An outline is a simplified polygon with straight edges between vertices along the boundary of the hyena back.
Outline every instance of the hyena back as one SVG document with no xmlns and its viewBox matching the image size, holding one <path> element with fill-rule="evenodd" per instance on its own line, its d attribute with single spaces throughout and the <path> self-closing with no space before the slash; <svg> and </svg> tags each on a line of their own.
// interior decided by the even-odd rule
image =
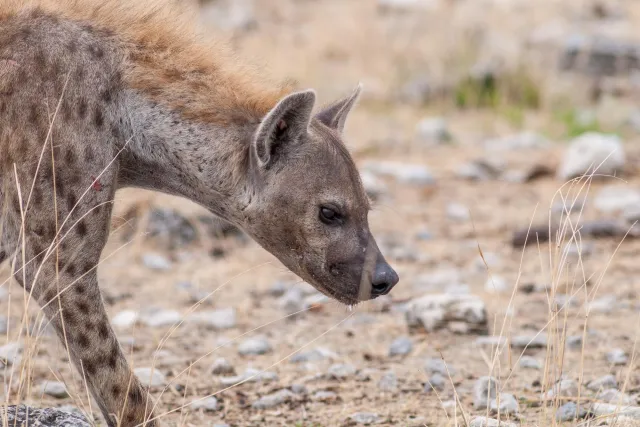
<svg viewBox="0 0 640 427">
<path fill-rule="evenodd" d="M 312 115 L 316 93 L 264 85 L 252 74 L 223 59 L 223 52 L 208 50 L 180 34 L 182 27 L 168 23 L 167 8 L 145 14 L 143 6 L 127 7 L 123 1 L 97 2 L 91 0 L 52 2 L 0 1 L 0 196 L 3 206 L 0 216 L 0 261 L 11 262 L 15 279 L 38 301 L 70 353 L 110 426 L 155 425 L 151 399 L 130 369 L 108 320 L 98 287 L 96 267 L 108 236 L 114 191 L 133 185 L 191 199 L 242 229 L 298 275 L 329 296 L 349 305 L 387 293 L 399 279 L 381 255 L 366 223 L 369 204 L 353 162 L 341 140 L 345 121 L 359 94 L 359 90 Z"/>
</svg>

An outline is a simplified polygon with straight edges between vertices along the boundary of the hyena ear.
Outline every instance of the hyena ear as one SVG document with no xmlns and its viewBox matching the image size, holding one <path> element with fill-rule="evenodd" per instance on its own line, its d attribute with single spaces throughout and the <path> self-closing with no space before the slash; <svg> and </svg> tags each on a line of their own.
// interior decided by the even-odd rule
<svg viewBox="0 0 640 427">
<path fill-rule="evenodd" d="M 253 150 L 259 166 L 263 167 L 268 165 L 289 144 L 298 140 L 300 136 L 306 133 L 311 119 L 316 97 L 315 90 L 306 90 L 290 94 L 283 98 L 264 118 L 257 129 L 253 143 Z"/>
<path fill-rule="evenodd" d="M 333 103 L 316 114 L 315 118 L 317 119 L 328 127 L 336 130 L 342 135 L 346 120 L 349 113 L 357 101 L 360 95 L 363 86 L 359 83 L 358 85 L 351 95 Z"/>
</svg>

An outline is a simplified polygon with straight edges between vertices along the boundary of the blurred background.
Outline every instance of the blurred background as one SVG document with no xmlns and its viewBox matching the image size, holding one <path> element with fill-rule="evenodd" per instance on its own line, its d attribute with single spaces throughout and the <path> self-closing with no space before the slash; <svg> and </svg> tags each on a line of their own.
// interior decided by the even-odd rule
<svg viewBox="0 0 640 427">
<path fill-rule="evenodd" d="M 633 1 L 571 0 L 194 0 L 203 28 L 226 39 L 240 55 L 277 78 L 297 80 L 300 88 L 314 87 L 322 104 L 349 94 L 360 81 L 364 95 L 347 122 L 345 138 L 375 207 L 369 222 L 383 252 L 402 278 L 391 294 L 347 310 L 300 281 L 243 234 L 185 200 L 137 190 L 118 192 L 112 235 L 100 272 L 105 301 L 122 343 L 141 376 L 154 366 L 152 389 L 171 426 L 332 426 L 353 425 L 424 426 L 491 425 L 477 416 L 524 425 L 640 425 L 640 382 L 636 345 L 640 329 L 640 255 L 635 223 L 640 217 L 640 72 L 640 4 Z M 69 369 L 62 347 L 30 306 L 39 339 L 29 354 L 32 389 L 24 397 L 41 405 L 70 405 L 86 411 L 89 406 L 78 375 Z M 2 298 L 9 325 L 19 324 L 23 307 Z M 66 382 L 60 393 L 48 392 L 43 382 Z M 14 284 L 9 291 L 15 298 L 23 292 Z M 618 403 L 629 407 L 621 418 Z M 19 332 L 9 327 L 9 338 Z"/>
</svg>

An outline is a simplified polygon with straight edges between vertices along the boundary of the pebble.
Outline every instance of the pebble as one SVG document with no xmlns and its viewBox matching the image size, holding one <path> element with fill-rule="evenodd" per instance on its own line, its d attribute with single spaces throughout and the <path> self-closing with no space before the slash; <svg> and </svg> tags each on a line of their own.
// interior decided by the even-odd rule
<svg viewBox="0 0 640 427">
<path fill-rule="evenodd" d="M 588 304 L 588 308 L 589 312 L 598 313 L 611 313 L 616 307 L 617 303 L 617 299 L 615 295 L 607 295 L 593 301 Z"/>
<path fill-rule="evenodd" d="M 472 419 L 468 427 L 517 427 L 516 424 L 502 420 L 498 421 L 498 420 L 480 416 Z"/>
<path fill-rule="evenodd" d="M 621 406 L 616 404 L 595 402 L 592 405 L 590 409 L 594 416 L 598 417 L 611 419 L 611 416 L 614 415 L 620 419 L 640 420 L 640 407 L 634 406 Z"/>
<path fill-rule="evenodd" d="M 160 254 L 154 253 L 147 253 L 143 255 L 142 261 L 144 265 L 148 268 L 153 270 L 162 271 L 166 271 L 172 269 L 172 264 L 167 258 Z"/>
<path fill-rule="evenodd" d="M 132 327 L 137 321 L 139 317 L 138 312 L 131 310 L 125 310 L 118 313 L 112 318 L 111 322 L 114 327 L 120 328 L 124 329 Z"/>
<path fill-rule="evenodd" d="M 237 324 L 236 310 L 231 307 L 228 308 L 205 311 L 190 314 L 186 320 L 193 323 L 213 328 L 219 330 L 234 328 Z"/>
<path fill-rule="evenodd" d="M 584 408 L 585 404 L 581 404 L 579 412 L 576 402 L 567 402 L 558 409 L 556 413 L 556 419 L 561 422 L 573 421 L 573 420 L 586 418 L 587 414 L 587 410 Z"/>
<path fill-rule="evenodd" d="M 387 185 L 375 175 L 373 173 L 366 171 L 362 171 L 360 175 L 362 183 L 366 193 L 371 199 L 375 201 L 379 200 L 387 193 L 388 189 Z"/>
<path fill-rule="evenodd" d="M 565 153 L 557 173 L 559 179 L 566 180 L 582 176 L 593 172 L 597 175 L 615 175 L 620 173 L 624 167 L 626 158 L 624 148 L 620 139 L 617 135 L 611 135 L 594 132 L 587 132 L 573 139 Z"/>
<path fill-rule="evenodd" d="M 519 412 L 519 405 L 517 399 L 512 394 L 506 393 L 500 393 L 499 399 L 496 398 L 492 399 L 489 406 L 492 413 L 496 414 L 498 413 L 502 415 L 517 415 Z"/>
<path fill-rule="evenodd" d="M 578 396 L 579 388 L 577 382 L 571 379 L 562 379 L 553 385 L 551 389 L 547 391 L 546 395 L 546 399 L 553 400 L 556 396 L 569 397 L 574 397 Z"/>
<path fill-rule="evenodd" d="M 252 404 L 252 408 L 257 409 L 267 409 L 275 407 L 280 405 L 292 399 L 294 395 L 291 391 L 287 389 L 283 389 L 271 394 L 262 397 L 256 401 Z"/>
<path fill-rule="evenodd" d="M 621 349 L 617 348 L 606 353 L 606 358 L 608 362 L 616 366 L 621 365 L 626 365 L 628 362 L 628 357 L 625 351 Z"/>
<path fill-rule="evenodd" d="M 524 335 L 512 337 L 511 342 L 511 348 L 522 350 L 526 348 L 527 349 L 543 349 L 547 347 L 547 333 L 540 333 L 535 335 Z"/>
<path fill-rule="evenodd" d="M 69 397 L 68 392 L 64 383 L 56 381 L 47 381 L 42 384 L 42 393 L 50 396 L 55 398 L 62 399 Z"/>
<path fill-rule="evenodd" d="M 405 314 L 405 320 L 410 328 L 421 327 L 430 332 L 449 326 L 456 328 L 458 332 L 471 333 L 486 333 L 488 328 L 487 311 L 484 302 L 477 296 L 465 294 L 431 294 L 412 300 L 408 305 Z M 460 330 L 461 324 L 465 328 Z"/>
<path fill-rule="evenodd" d="M 20 343 L 10 342 L 0 347 L 0 361 L 6 365 L 16 365 L 20 362 L 23 349 L 23 345 Z"/>
<path fill-rule="evenodd" d="M 398 381 L 397 377 L 395 373 L 391 371 L 385 373 L 379 381 L 378 386 L 381 390 L 386 391 L 393 391 L 397 389 L 398 385 Z"/>
<path fill-rule="evenodd" d="M 447 121 L 441 117 L 431 117 L 420 120 L 416 127 L 416 132 L 418 140 L 429 145 L 436 145 L 447 142 L 451 142 L 452 138 L 448 128 Z"/>
<path fill-rule="evenodd" d="M 8 423 L 3 423 L 11 426 L 58 427 L 86 427 L 95 426 L 94 422 L 89 423 L 77 408 L 66 405 L 56 408 L 40 408 L 30 407 L 23 404 L 17 405 L 6 405 L 2 410 L 3 419 L 6 411 Z"/>
<path fill-rule="evenodd" d="M 617 387 L 617 381 L 615 376 L 610 374 L 601 377 L 597 379 L 590 381 L 587 385 L 587 389 L 594 391 L 598 391 Z"/>
<path fill-rule="evenodd" d="M 0 334 L 6 334 L 8 329 L 8 319 L 6 316 L 0 315 Z"/>
<path fill-rule="evenodd" d="M 614 214 L 632 211 L 640 208 L 640 191 L 625 185 L 617 184 L 612 184 L 601 188 L 594 198 L 593 201 L 594 207 L 599 211 L 606 214 Z"/>
<path fill-rule="evenodd" d="M 529 149 L 537 149 L 546 148 L 551 145 L 549 141 L 541 135 L 530 131 L 526 131 L 521 133 L 488 140 L 484 143 L 486 149 L 498 151 L 507 151 Z"/>
<path fill-rule="evenodd" d="M 503 277 L 494 275 L 489 277 L 485 284 L 485 291 L 489 293 L 503 293 L 509 290 L 509 285 L 507 281 Z"/>
<path fill-rule="evenodd" d="M 356 369 L 353 365 L 349 364 L 334 364 L 329 367 L 327 374 L 330 378 L 340 380 L 346 379 L 356 374 Z"/>
<path fill-rule="evenodd" d="M 446 213 L 448 218 L 454 221 L 459 221 L 461 222 L 470 220 L 470 214 L 469 210 L 465 205 L 458 203 L 449 203 L 446 208 Z"/>
<path fill-rule="evenodd" d="M 145 325 L 151 327 L 160 327 L 171 326 L 180 322 L 182 318 L 181 314 L 177 311 L 173 310 L 158 310 L 141 316 L 140 321 Z"/>
<path fill-rule="evenodd" d="M 211 373 L 215 375 L 235 375 L 235 368 L 224 358 L 217 358 L 214 362 L 211 368 Z"/>
<path fill-rule="evenodd" d="M 224 386 L 228 386 L 236 384 L 242 382 L 260 382 L 267 383 L 274 382 L 278 380 L 278 375 L 274 372 L 267 371 L 262 373 L 260 370 L 249 368 L 243 374 L 235 376 L 219 377 L 220 383 Z"/>
<path fill-rule="evenodd" d="M 618 390 L 614 388 L 603 390 L 597 394 L 596 398 L 598 401 L 620 405 L 629 405 L 633 403 L 632 399 L 629 395 Z"/>
<path fill-rule="evenodd" d="M 454 376 L 456 372 L 455 368 L 440 358 L 431 358 L 426 361 L 424 365 L 425 371 L 429 373 L 436 373 L 440 374 L 445 377 Z"/>
<path fill-rule="evenodd" d="M 340 357 L 334 352 L 328 349 L 322 347 L 318 347 L 314 349 L 309 351 L 298 353 L 291 357 L 290 362 L 293 363 L 300 363 L 315 362 L 327 359 L 337 360 Z"/>
<path fill-rule="evenodd" d="M 435 373 L 431 375 L 424 387 L 424 392 L 432 392 L 434 388 L 437 391 L 443 391 L 445 388 L 448 381 L 448 378 L 443 375 L 439 373 Z"/>
<path fill-rule="evenodd" d="M 392 342 L 389 348 L 389 356 L 391 357 L 401 355 L 401 356 L 409 354 L 413 348 L 413 343 L 409 337 L 404 336 L 396 339 Z"/>
<path fill-rule="evenodd" d="M 500 386 L 498 380 L 492 377 L 485 376 L 478 379 L 475 383 L 473 389 L 473 404 L 475 409 L 483 409 L 487 408 L 491 400 L 497 396 L 497 391 Z"/>
<path fill-rule="evenodd" d="M 214 396 L 203 399 L 194 401 L 190 405 L 192 409 L 197 410 L 201 409 L 205 411 L 216 411 L 218 408 L 218 401 Z"/>
<path fill-rule="evenodd" d="M 335 392 L 327 391 L 322 391 L 322 390 L 313 394 L 312 399 L 312 400 L 316 401 L 320 401 L 324 402 L 336 400 L 338 396 Z"/>
<path fill-rule="evenodd" d="M 520 358 L 519 366 L 525 369 L 531 369 L 538 370 L 542 369 L 542 364 L 536 359 L 530 356 L 525 355 Z"/>
<path fill-rule="evenodd" d="M 303 384 L 296 383 L 292 384 L 290 388 L 293 393 L 300 395 L 304 395 L 308 393 L 308 391 L 305 385 Z"/>
<path fill-rule="evenodd" d="M 134 369 L 134 373 L 140 381 L 144 386 L 153 387 L 157 387 L 162 386 L 166 384 L 166 380 L 164 374 L 156 368 L 142 367 Z"/>
<path fill-rule="evenodd" d="M 434 185 L 436 181 L 434 177 L 427 167 L 419 164 L 409 164 L 397 162 L 385 161 L 378 162 L 369 162 L 364 164 L 363 169 L 378 175 L 387 176 L 395 179 L 399 182 L 405 184 L 424 186 Z"/>
<path fill-rule="evenodd" d="M 353 414 L 349 417 L 352 421 L 358 424 L 362 424 L 367 425 L 376 423 L 380 421 L 379 415 L 375 413 L 365 412 L 359 412 Z"/>
<path fill-rule="evenodd" d="M 304 298 L 302 290 L 298 287 L 294 287 L 285 292 L 283 296 L 279 299 L 278 304 L 287 314 L 295 313 L 303 310 L 304 306 Z"/>
<path fill-rule="evenodd" d="M 238 349 L 239 354 L 244 355 L 262 355 L 268 353 L 272 351 L 272 347 L 271 345 L 264 336 L 257 336 L 246 340 L 239 344 Z"/>
</svg>

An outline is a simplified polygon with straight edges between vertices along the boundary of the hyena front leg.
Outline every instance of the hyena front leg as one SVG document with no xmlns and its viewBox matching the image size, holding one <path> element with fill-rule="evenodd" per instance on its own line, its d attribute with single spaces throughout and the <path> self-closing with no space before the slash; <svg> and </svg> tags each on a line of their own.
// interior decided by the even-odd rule
<svg viewBox="0 0 640 427">
<path fill-rule="evenodd" d="M 152 418 L 151 411 L 153 403 L 148 397 L 148 393 L 132 373 L 109 322 L 98 286 L 97 269 L 101 253 L 108 237 L 112 198 L 115 186 L 115 174 L 104 174 L 99 185 L 79 186 L 75 188 L 66 188 L 61 184 L 56 186 L 57 217 L 53 217 L 54 210 L 44 207 L 33 206 L 28 209 L 26 221 L 26 257 L 27 263 L 24 271 L 16 270 L 15 277 L 38 302 L 60 338 L 68 347 L 71 358 L 85 380 L 106 419 L 109 426 L 131 427 L 140 425 L 155 426 L 154 422 L 144 424 L 144 420 Z M 18 253 L 16 260 L 20 260 L 22 254 Z"/>
</svg>

